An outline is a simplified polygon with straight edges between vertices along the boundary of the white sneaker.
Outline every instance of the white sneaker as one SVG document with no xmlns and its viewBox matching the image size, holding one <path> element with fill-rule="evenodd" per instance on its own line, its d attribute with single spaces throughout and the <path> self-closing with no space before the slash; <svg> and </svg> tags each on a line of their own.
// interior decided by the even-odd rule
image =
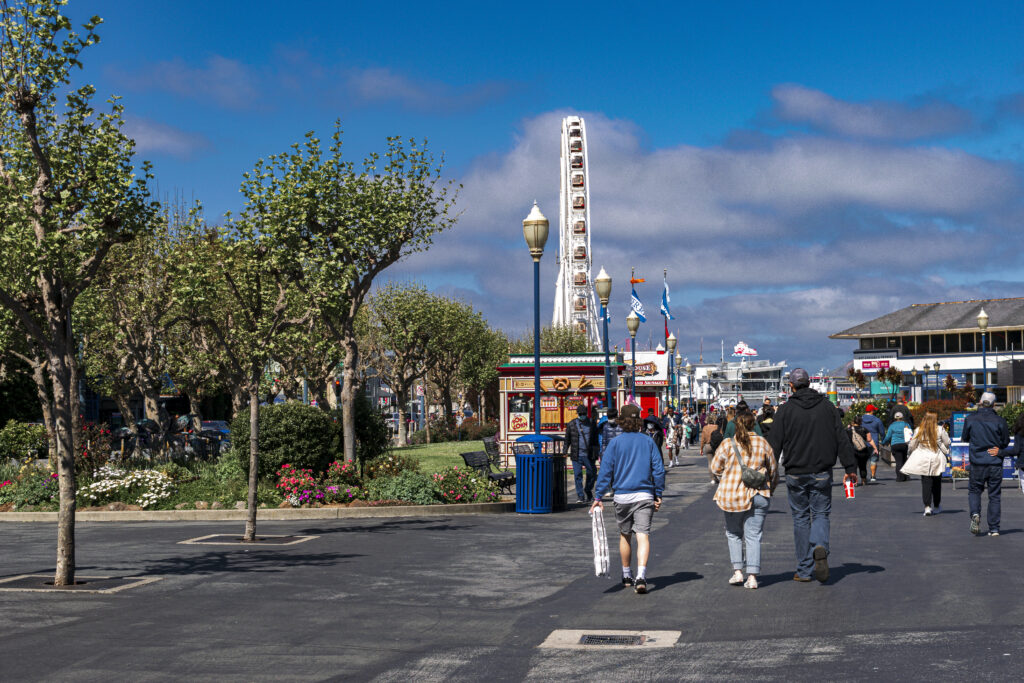
<svg viewBox="0 0 1024 683">
<path fill-rule="evenodd" d="M 671 468 L 674 466 L 672 461 L 670 460 L 666 467 L 666 469 Z"/>
<path fill-rule="evenodd" d="M 744 584 L 745 587 L 751 589 L 757 589 L 758 585 L 756 577 L 752 574 L 748 576 L 748 577 Z"/>
<path fill-rule="evenodd" d="M 730 585 L 738 586 L 744 583 L 743 574 L 741 570 L 735 570 L 732 576 L 730 577 L 729 582 Z"/>
<path fill-rule="evenodd" d="M 932 514 L 932 509 L 930 506 L 926 506 L 924 510 L 924 516 L 931 516 Z"/>
</svg>

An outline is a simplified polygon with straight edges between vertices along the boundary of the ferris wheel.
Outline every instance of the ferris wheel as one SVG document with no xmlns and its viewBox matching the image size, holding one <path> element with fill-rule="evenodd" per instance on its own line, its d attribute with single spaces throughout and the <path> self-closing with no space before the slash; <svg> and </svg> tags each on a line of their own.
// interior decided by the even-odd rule
<svg viewBox="0 0 1024 683">
<path fill-rule="evenodd" d="M 591 229 L 588 166 L 585 122 L 581 117 L 571 116 L 563 119 L 562 123 L 560 152 L 561 174 L 559 241 L 558 259 L 559 269 L 556 285 L 553 320 L 553 325 L 572 325 L 580 334 L 585 334 L 596 349 L 600 347 L 598 318 L 591 276 Z"/>
</svg>

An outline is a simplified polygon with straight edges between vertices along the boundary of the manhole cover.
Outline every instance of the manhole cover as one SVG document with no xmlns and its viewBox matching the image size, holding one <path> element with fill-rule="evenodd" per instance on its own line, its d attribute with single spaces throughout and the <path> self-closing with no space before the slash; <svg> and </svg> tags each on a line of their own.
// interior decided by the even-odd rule
<svg viewBox="0 0 1024 683">
<path fill-rule="evenodd" d="M 614 645 L 622 646 L 637 645 L 642 645 L 646 638 L 644 635 L 620 635 L 598 634 L 586 634 L 581 637 L 579 642 L 583 645 L 601 646 Z"/>
</svg>

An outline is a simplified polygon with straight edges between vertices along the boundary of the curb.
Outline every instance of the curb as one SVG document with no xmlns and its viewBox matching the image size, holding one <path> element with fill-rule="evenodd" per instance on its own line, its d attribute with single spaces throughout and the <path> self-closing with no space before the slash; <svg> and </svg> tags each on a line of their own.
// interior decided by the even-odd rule
<svg viewBox="0 0 1024 683">
<path fill-rule="evenodd" d="M 499 514 L 515 511 L 515 501 L 494 503 L 422 505 L 409 506 L 340 508 L 275 508 L 259 509 L 257 517 L 260 521 L 417 517 L 460 514 Z M 247 510 L 168 510 L 146 511 L 85 511 L 76 513 L 76 522 L 159 522 L 182 521 L 243 521 L 247 519 Z M 57 512 L 0 512 L 0 523 L 37 522 L 57 522 Z"/>
</svg>

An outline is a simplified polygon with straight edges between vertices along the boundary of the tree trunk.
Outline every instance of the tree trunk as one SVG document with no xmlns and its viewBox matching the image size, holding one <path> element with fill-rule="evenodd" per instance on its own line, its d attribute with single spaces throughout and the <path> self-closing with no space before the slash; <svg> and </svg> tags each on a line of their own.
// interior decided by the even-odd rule
<svg viewBox="0 0 1024 683">
<path fill-rule="evenodd" d="M 39 357 L 37 352 L 33 351 L 32 375 L 36 388 L 37 396 L 43 416 L 43 420 L 47 435 L 48 447 L 48 457 L 51 467 L 57 470 L 57 445 L 52 404 L 49 393 L 43 361 Z"/>
<path fill-rule="evenodd" d="M 258 482 L 258 435 L 259 431 L 258 420 L 259 401 L 258 390 L 258 378 L 253 381 L 249 389 L 250 439 L 249 475 L 248 484 L 248 513 L 243 540 L 247 542 L 255 542 L 256 521 L 257 513 L 256 497 Z"/>
<path fill-rule="evenodd" d="M 232 411 L 232 417 L 237 417 L 241 414 L 247 403 L 247 394 L 245 388 L 240 386 L 237 386 L 231 389 Z"/>
<path fill-rule="evenodd" d="M 47 351 L 54 402 L 54 416 L 57 450 L 59 489 L 58 534 L 57 560 L 54 585 L 59 586 L 73 585 L 75 578 L 75 531 L 76 489 L 74 465 L 74 435 L 72 431 L 73 414 L 77 412 L 77 397 L 72 396 L 72 365 L 74 361 L 66 343 L 59 342 Z"/>
<path fill-rule="evenodd" d="M 397 434 L 397 445 L 400 447 L 408 445 L 407 405 L 409 397 L 409 389 L 405 388 L 395 387 L 397 403 L 397 413 L 398 417 Z"/>
<path fill-rule="evenodd" d="M 343 371 L 342 402 L 342 422 L 344 459 L 348 462 L 354 462 L 356 454 L 354 403 L 357 391 L 356 368 L 358 357 L 358 348 L 353 334 L 346 330 L 346 338 L 342 341 L 345 352 Z"/>
<path fill-rule="evenodd" d="M 425 377 L 424 384 L 424 402 L 423 406 L 425 431 L 425 443 L 430 445 L 431 441 L 430 423 L 429 419 L 430 411 L 430 382 Z"/>
<path fill-rule="evenodd" d="M 454 427 L 454 416 L 452 407 L 451 388 L 450 383 L 445 382 L 441 387 L 442 393 L 443 406 L 446 423 L 450 428 Z"/>
<path fill-rule="evenodd" d="M 190 415 L 192 416 L 192 425 L 193 431 L 198 433 L 202 428 L 202 399 L 193 392 L 189 392 L 188 395 Z"/>
<path fill-rule="evenodd" d="M 308 380 L 308 391 L 311 398 L 316 401 L 318 407 L 325 412 L 330 412 L 331 408 L 328 395 L 328 381 L 325 379 Z"/>
<path fill-rule="evenodd" d="M 152 420 L 163 427 L 161 420 L 161 414 L 159 402 L 159 393 L 150 387 L 144 387 L 142 393 L 143 393 L 145 417 L 150 420 Z"/>
<path fill-rule="evenodd" d="M 131 455 L 135 457 L 139 456 L 141 452 L 141 445 L 139 441 L 137 427 L 135 417 L 130 404 L 130 398 L 125 394 L 119 393 L 113 397 L 113 399 L 121 412 L 125 424 L 133 438 L 133 446 Z M 118 446 L 122 452 L 123 457 L 123 442 L 118 444 L 111 444 Z"/>
</svg>

